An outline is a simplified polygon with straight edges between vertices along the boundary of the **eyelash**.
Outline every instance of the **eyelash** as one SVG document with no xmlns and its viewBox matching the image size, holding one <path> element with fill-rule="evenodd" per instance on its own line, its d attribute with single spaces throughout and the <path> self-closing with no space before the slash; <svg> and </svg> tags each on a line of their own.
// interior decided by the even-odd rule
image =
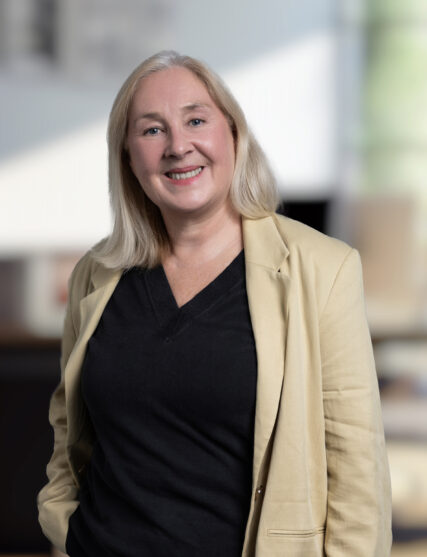
<svg viewBox="0 0 427 557">
<path fill-rule="evenodd" d="M 146 136 L 150 135 L 153 136 L 158 134 L 156 132 L 155 134 L 149 133 L 154 130 L 158 130 L 159 132 L 160 128 L 158 127 L 151 127 L 143 132 L 143 135 Z"/>
<path fill-rule="evenodd" d="M 203 119 L 199 118 L 194 118 L 190 120 L 189 123 L 193 122 L 198 121 L 200 124 L 206 122 Z M 198 127 L 197 125 L 196 127 Z"/>
<path fill-rule="evenodd" d="M 202 124 L 206 121 L 200 118 L 193 118 L 187 123 L 193 127 L 199 127 L 201 123 Z M 151 127 L 144 131 L 143 134 L 145 136 L 150 136 L 148 135 L 155 136 L 159 134 L 157 133 L 149 133 L 155 130 L 160 131 L 161 131 L 161 127 Z M 198 124 L 194 125 L 191 124 L 195 122 L 198 122 Z"/>
</svg>

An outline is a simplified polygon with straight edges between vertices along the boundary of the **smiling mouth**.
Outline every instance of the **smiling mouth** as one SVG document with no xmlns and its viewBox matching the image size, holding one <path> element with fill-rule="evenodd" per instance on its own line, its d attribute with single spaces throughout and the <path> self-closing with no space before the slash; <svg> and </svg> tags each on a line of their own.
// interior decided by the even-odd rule
<svg viewBox="0 0 427 557">
<path fill-rule="evenodd" d="M 203 168 L 202 166 L 193 170 L 185 172 L 178 173 L 176 172 L 165 172 L 166 176 L 174 180 L 183 180 L 191 178 L 196 176 L 202 172 Z"/>
</svg>

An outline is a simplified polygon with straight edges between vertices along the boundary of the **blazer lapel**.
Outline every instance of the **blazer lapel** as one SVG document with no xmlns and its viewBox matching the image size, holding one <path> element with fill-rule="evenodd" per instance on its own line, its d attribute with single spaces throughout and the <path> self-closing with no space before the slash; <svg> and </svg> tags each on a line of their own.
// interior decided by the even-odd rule
<svg viewBox="0 0 427 557">
<path fill-rule="evenodd" d="M 243 219 L 243 234 L 246 270 L 246 283 L 250 314 L 255 340 L 258 364 L 257 392 L 254 440 L 253 475 L 254 487 L 258 485 L 260 469 L 275 423 L 280 400 L 284 369 L 287 313 L 286 303 L 289 278 L 287 273 L 286 260 L 289 252 L 277 229 L 272 216 L 256 220 Z"/>
</svg>

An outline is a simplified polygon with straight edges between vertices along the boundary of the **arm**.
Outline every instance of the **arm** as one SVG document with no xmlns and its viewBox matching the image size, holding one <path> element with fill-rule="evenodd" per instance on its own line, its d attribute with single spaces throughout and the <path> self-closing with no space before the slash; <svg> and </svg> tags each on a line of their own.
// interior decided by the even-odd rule
<svg viewBox="0 0 427 557">
<path fill-rule="evenodd" d="M 390 483 L 377 381 L 370 337 L 365 312 L 361 267 L 358 251 L 350 250 L 337 274 L 321 318 L 320 325 L 324 408 L 328 477 L 328 506 L 325 543 L 325 553 L 329 557 L 385 557 L 390 555 L 391 537 L 391 506 Z"/>
<path fill-rule="evenodd" d="M 64 370 L 77 336 L 72 317 L 72 306 L 73 274 L 70 280 L 69 297 L 64 325 L 61 349 L 61 381 L 51 397 L 49 413 L 49 420 L 54 430 L 54 446 L 53 453 L 46 470 L 49 482 L 42 489 L 38 496 L 39 522 L 46 537 L 61 551 L 65 551 L 65 544 L 68 528 L 68 519 L 78 505 L 78 488 L 72 475 L 67 456 L 67 420 L 65 400 Z"/>
</svg>

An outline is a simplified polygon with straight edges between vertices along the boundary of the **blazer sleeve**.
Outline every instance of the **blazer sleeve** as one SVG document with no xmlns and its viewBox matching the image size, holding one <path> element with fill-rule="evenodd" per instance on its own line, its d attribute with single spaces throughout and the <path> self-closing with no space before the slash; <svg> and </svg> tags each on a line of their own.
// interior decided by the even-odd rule
<svg viewBox="0 0 427 557">
<path fill-rule="evenodd" d="M 68 521 L 70 516 L 78 506 L 78 487 L 72 473 L 67 455 L 67 414 L 66 410 L 64 373 L 65 367 L 77 337 L 72 314 L 73 298 L 74 270 L 69 283 L 69 295 L 64 326 L 61 349 L 61 379 L 51 398 L 49 412 L 49 419 L 54 431 L 54 444 L 53 453 L 46 469 L 48 483 L 41 489 L 37 499 L 39 514 L 39 521 L 42 529 L 47 538 L 61 551 L 66 552 L 65 545 L 68 528 Z"/>
<path fill-rule="evenodd" d="M 355 250 L 349 250 L 336 276 L 320 320 L 321 347 L 328 484 L 328 500 L 325 542 L 325 553 L 327 557 L 389 557 L 391 545 L 391 491 L 383 428 L 378 386 L 371 341 L 365 311 L 362 274 L 359 253 Z"/>
</svg>

